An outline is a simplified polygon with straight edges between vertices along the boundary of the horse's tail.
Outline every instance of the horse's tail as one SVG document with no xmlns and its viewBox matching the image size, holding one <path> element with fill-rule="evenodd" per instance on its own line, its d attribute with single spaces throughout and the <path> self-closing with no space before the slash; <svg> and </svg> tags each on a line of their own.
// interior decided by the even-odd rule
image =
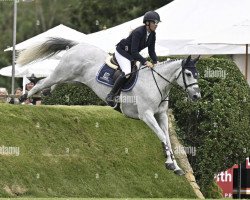
<svg viewBox="0 0 250 200">
<path fill-rule="evenodd" d="M 20 52 L 17 59 L 17 64 L 21 65 L 19 66 L 25 65 L 29 63 L 33 62 L 40 59 L 45 59 L 53 56 L 61 51 L 66 50 L 78 44 L 78 42 L 61 38 L 49 38 L 49 39 L 42 43 L 34 45 Z"/>
</svg>

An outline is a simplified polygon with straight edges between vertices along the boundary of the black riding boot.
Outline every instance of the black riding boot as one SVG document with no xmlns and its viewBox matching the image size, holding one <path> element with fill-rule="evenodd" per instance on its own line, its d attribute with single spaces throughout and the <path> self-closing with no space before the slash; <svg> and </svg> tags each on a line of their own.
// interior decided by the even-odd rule
<svg viewBox="0 0 250 200">
<path fill-rule="evenodd" d="M 122 88 L 126 81 L 127 80 L 125 76 L 124 75 L 120 75 L 115 82 L 113 87 L 109 94 L 107 95 L 106 100 L 107 104 L 112 107 L 114 107 L 115 106 L 117 102 L 115 102 L 115 98 L 121 88 Z"/>
</svg>

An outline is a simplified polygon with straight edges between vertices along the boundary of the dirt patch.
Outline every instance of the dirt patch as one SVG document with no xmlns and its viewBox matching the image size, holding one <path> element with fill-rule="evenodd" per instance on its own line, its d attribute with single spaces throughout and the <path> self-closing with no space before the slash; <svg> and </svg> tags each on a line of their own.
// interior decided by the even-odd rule
<svg viewBox="0 0 250 200">
<path fill-rule="evenodd" d="M 5 185 L 3 189 L 5 189 L 3 190 L 11 196 L 20 196 L 24 194 L 28 191 L 27 188 L 24 187 L 19 185 L 13 185 L 11 186 Z"/>
</svg>

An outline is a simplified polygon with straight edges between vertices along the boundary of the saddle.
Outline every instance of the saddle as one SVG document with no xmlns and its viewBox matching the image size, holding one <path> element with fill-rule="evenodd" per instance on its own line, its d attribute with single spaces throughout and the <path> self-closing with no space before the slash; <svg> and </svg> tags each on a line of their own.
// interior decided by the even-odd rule
<svg viewBox="0 0 250 200">
<path fill-rule="evenodd" d="M 122 71 L 114 55 L 114 53 L 106 58 L 105 62 L 101 67 L 96 77 L 96 80 L 100 83 L 104 84 L 111 87 L 113 86 L 116 80 L 122 73 Z M 139 64 L 139 62 L 135 63 L 134 61 L 131 62 L 132 70 L 131 68 L 131 73 L 127 81 L 122 89 L 123 92 L 129 91 L 133 88 L 137 80 L 138 76 L 138 71 L 137 71 Z"/>
<path fill-rule="evenodd" d="M 115 81 L 120 75 L 122 70 L 121 69 L 118 62 L 117 61 L 115 57 L 115 54 L 111 54 L 113 55 L 108 56 L 105 61 L 106 64 L 110 67 L 116 70 L 117 70 L 114 75 L 113 78 Z M 128 81 L 133 81 L 133 75 L 135 74 L 134 72 L 139 68 L 140 64 L 137 60 L 137 62 L 133 61 L 131 61 L 131 65 L 132 69 L 131 70 L 131 74 L 127 81 L 128 84 L 130 82 Z"/>
</svg>

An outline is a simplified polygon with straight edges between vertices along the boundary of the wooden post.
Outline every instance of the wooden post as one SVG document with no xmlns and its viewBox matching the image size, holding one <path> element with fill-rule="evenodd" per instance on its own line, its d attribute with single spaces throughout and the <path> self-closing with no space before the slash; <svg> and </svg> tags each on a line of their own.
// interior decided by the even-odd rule
<svg viewBox="0 0 250 200">
<path fill-rule="evenodd" d="M 17 10 L 17 0 L 14 0 L 13 15 L 13 42 L 12 59 L 12 75 L 11 94 L 14 95 L 15 85 L 15 62 L 16 56 L 15 52 L 16 38 L 16 26 Z"/>
<path fill-rule="evenodd" d="M 248 44 L 246 44 L 246 59 L 245 63 L 246 61 L 245 70 L 245 77 L 247 81 L 248 79 Z"/>
</svg>

